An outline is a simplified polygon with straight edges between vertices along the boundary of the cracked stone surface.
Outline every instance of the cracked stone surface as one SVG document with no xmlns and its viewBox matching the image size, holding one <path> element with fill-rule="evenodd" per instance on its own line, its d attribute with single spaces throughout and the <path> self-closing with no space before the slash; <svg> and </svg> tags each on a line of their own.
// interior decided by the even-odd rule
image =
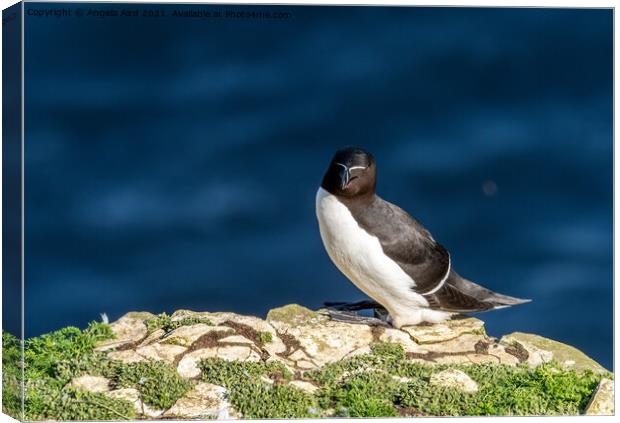
<svg viewBox="0 0 620 423">
<path fill-rule="evenodd" d="M 269 311 L 267 321 L 275 327 L 279 336 L 288 338 L 289 350 L 282 357 L 292 365 L 303 368 L 318 368 L 328 363 L 338 361 L 354 351 L 369 346 L 374 340 L 372 327 L 365 325 L 354 325 L 330 320 L 327 316 L 314 312 L 297 305 L 290 305 Z"/>
<path fill-rule="evenodd" d="M 478 386 L 476 382 L 470 378 L 467 374 L 460 370 L 454 369 L 449 369 L 433 374 L 430 379 L 430 384 L 435 385 L 454 388 L 469 393 L 473 393 L 478 391 Z"/>
<path fill-rule="evenodd" d="M 108 357 L 111 359 L 120 361 L 124 363 L 131 363 L 143 361 L 146 359 L 134 350 L 123 350 L 121 351 L 113 351 L 108 353 Z"/>
<path fill-rule="evenodd" d="M 176 322 L 188 318 L 208 319 L 212 324 L 196 323 L 181 326 L 167 333 L 159 328 L 148 334 L 145 322 L 155 316 L 150 313 L 128 313 L 110 325 L 117 338 L 99 344 L 97 350 L 106 352 L 109 358 L 127 363 L 147 360 L 152 361 L 162 360 L 174 366 L 181 377 L 194 380 L 194 388 L 167 410 L 151 410 L 141 402 L 138 391 L 132 388 L 110 390 L 108 379 L 83 376 L 70 381 L 78 387 L 131 401 L 139 415 L 150 418 L 228 419 L 241 417 L 226 400 L 225 388 L 201 382 L 198 364 L 201 359 L 213 357 L 231 361 L 280 362 L 295 375 L 356 355 L 369 353 L 374 342 L 388 342 L 401 344 L 409 360 L 432 365 L 457 363 L 466 365 L 488 363 L 498 363 L 512 366 L 522 363 L 537 366 L 554 359 L 567 369 L 605 371 L 603 367 L 573 347 L 531 334 L 515 333 L 504 336 L 500 341 L 485 334 L 483 321 L 472 317 L 460 318 L 440 323 L 405 327 L 398 329 L 332 321 L 323 310 L 313 311 L 299 305 L 293 304 L 270 310 L 265 319 L 226 312 L 202 312 L 180 310 L 172 314 L 171 319 Z M 451 386 L 466 392 L 475 392 L 478 385 L 463 372 L 451 369 L 433 375 L 432 384 Z M 588 408 L 590 414 L 609 414 L 610 400 L 613 414 L 613 380 L 602 381 Z M 318 388 L 297 375 L 290 385 L 307 392 L 313 392 Z"/>
<path fill-rule="evenodd" d="M 140 342 L 147 336 L 147 328 L 144 322 L 147 319 L 155 317 L 153 314 L 145 312 L 131 312 L 126 314 L 118 320 L 114 322 L 110 325 L 115 337 L 113 340 L 104 342 L 98 345 L 97 350 L 104 351 L 114 348 L 124 347 L 125 346 Z"/>
<path fill-rule="evenodd" d="M 91 392 L 106 392 L 110 390 L 110 385 L 108 379 L 104 377 L 87 375 L 82 375 L 84 376 L 77 377 L 71 380 L 68 386 L 78 389 L 80 389 Z"/>
<path fill-rule="evenodd" d="M 430 325 L 408 326 L 403 327 L 402 330 L 408 333 L 414 341 L 420 344 L 432 344 L 458 338 L 462 335 L 467 333 L 480 335 L 484 335 L 484 322 L 475 318 L 464 318 L 460 319 L 450 320 L 440 324 Z"/>
<path fill-rule="evenodd" d="M 169 418 L 192 419 L 210 419 L 208 418 L 224 419 L 233 417 L 237 414 L 231 407 L 225 397 L 226 391 L 223 387 L 207 383 L 200 382 L 184 397 L 180 399 L 169 409 L 162 416 Z"/>
<path fill-rule="evenodd" d="M 179 362 L 177 367 L 177 371 L 182 377 L 187 378 L 194 378 L 200 376 L 201 371 L 198 367 L 198 362 L 204 358 L 208 358 L 217 357 L 217 350 L 214 348 L 209 348 L 207 349 L 203 349 L 197 350 L 185 355 Z"/>
<path fill-rule="evenodd" d="M 614 382 L 604 377 L 600 382 L 585 411 L 585 415 L 614 415 Z"/>
<path fill-rule="evenodd" d="M 227 327 L 219 326 L 210 326 L 206 324 L 201 323 L 187 326 L 182 326 L 169 333 L 165 338 L 164 342 L 167 343 L 180 345 L 188 347 L 203 335 L 213 332 L 229 332 L 231 329 Z"/>
<path fill-rule="evenodd" d="M 159 360 L 164 361 L 168 363 L 173 363 L 176 357 L 188 349 L 183 346 L 174 345 L 162 343 L 152 343 L 152 344 L 136 349 L 136 353 L 145 358 L 157 361 Z"/>
<path fill-rule="evenodd" d="M 289 384 L 309 393 L 313 393 L 319 389 L 318 387 L 311 383 L 306 381 L 298 380 L 294 380 L 290 382 L 289 383 Z"/>
<path fill-rule="evenodd" d="M 142 340 L 138 346 L 141 347 L 149 345 L 155 342 L 160 340 L 165 334 L 165 331 L 162 329 L 158 329 L 149 335 L 143 340 Z"/>
<path fill-rule="evenodd" d="M 528 356 L 526 360 L 528 364 L 534 367 L 554 359 L 566 369 L 583 370 L 588 369 L 600 373 L 606 372 L 606 370 L 596 362 L 574 347 L 536 335 L 518 332 L 503 336 L 500 343 L 506 346 L 517 346 L 517 349 L 524 349 Z"/>
<path fill-rule="evenodd" d="M 134 388 L 123 388 L 104 393 L 112 398 L 126 400 L 133 404 L 136 413 L 140 414 L 146 417 L 152 418 L 156 418 L 161 416 L 164 412 L 163 410 L 154 409 L 143 403 L 140 398 L 140 394 L 138 390 Z"/>
</svg>

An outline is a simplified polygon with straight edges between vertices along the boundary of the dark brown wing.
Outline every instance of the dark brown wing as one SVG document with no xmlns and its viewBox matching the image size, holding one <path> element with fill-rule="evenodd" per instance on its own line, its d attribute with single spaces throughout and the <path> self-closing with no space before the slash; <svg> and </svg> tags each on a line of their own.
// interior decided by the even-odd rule
<svg viewBox="0 0 620 423">
<path fill-rule="evenodd" d="M 485 311 L 529 302 L 530 300 L 512 297 L 496 293 L 479 285 L 460 277 L 456 272 L 451 271 L 447 280 L 443 286 L 435 292 L 429 295 L 423 296 L 428 300 L 430 308 L 451 312 L 468 312 Z"/>
<path fill-rule="evenodd" d="M 354 207 L 349 207 L 359 225 L 374 236 L 378 238 L 385 254 L 400 266 L 414 281 L 413 290 L 422 294 L 432 291 L 445 281 L 450 269 L 450 257 L 446 249 L 435 241 L 427 230 L 407 213 L 399 207 L 377 197 L 372 203 L 358 210 Z"/>
</svg>

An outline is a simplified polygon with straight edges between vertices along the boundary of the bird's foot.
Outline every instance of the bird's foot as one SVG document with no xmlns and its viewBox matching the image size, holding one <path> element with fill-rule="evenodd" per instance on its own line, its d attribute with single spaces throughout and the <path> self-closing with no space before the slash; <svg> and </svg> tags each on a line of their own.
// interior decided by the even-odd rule
<svg viewBox="0 0 620 423">
<path fill-rule="evenodd" d="M 379 318 L 373 317 L 368 317 L 360 315 L 354 312 L 336 310 L 334 309 L 327 309 L 327 313 L 332 320 L 335 321 L 354 324 L 362 324 L 372 326 L 377 326 L 390 327 L 390 324 L 383 320 Z"/>
<path fill-rule="evenodd" d="M 332 320 L 348 323 L 357 324 L 363 324 L 371 326 L 380 326 L 389 327 L 388 319 L 389 315 L 386 309 L 378 303 L 369 300 L 352 303 L 337 302 L 329 303 L 324 303 L 327 308 L 327 313 Z M 364 310 L 367 309 L 373 309 L 375 317 L 364 316 L 355 312 L 358 310 Z"/>
<path fill-rule="evenodd" d="M 329 309 L 333 309 L 345 311 L 354 311 L 368 309 L 385 309 L 382 305 L 372 300 L 364 300 L 357 302 L 352 303 L 340 302 L 325 302 L 324 305 Z"/>
</svg>

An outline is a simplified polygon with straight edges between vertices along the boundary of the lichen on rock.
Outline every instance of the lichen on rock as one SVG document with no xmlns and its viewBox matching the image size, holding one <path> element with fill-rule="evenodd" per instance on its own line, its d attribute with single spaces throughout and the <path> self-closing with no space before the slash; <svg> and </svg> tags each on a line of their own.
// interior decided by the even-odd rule
<svg viewBox="0 0 620 423">
<path fill-rule="evenodd" d="M 267 314 L 267 321 L 272 322 L 281 322 L 293 326 L 301 325 L 320 316 L 315 312 L 297 304 L 290 304 L 288 305 L 272 309 Z"/>
<path fill-rule="evenodd" d="M 231 407 L 226 398 L 226 389 L 220 386 L 202 382 L 199 382 L 187 395 L 181 398 L 169 409 L 162 415 L 165 417 L 179 419 L 211 419 L 215 418 L 224 419 L 235 417 L 237 413 Z"/>
<path fill-rule="evenodd" d="M 99 376 L 83 375 L 72 379 L 70 383 L 67 386 L 72 388 L 84 390 L 92 392 L 106 392 L 110 390 L 110 383 L 109 379 Z"/>
<path fill-rule="evenodd" d="M 586 408 L 585 413 L 587 415 L 614 415 L 614 384 L 613 380 L 604 377 L 599 383 L 591 399 Z"/>
<path fill-rule="evenodd" d="M 586 355 L 572 347 L 534 335 L 514 333 L 497 340 L 486 335 L 483 321 L 473 318 L 459 318 L 438 324 L 413 326 L 396 329 L 332 321 L 322 310 L 315 311 L 293 304 L 269 311 L 266 319 L 227 312 L 199 312 L 180 310 L 172 314 L 129 313 L 109 325 L 94 322 L 87 329 L 67 328 L 27 341 L 25 360 L 26 391 L 25 416 L 28 420 L 166 418 L 184 419 L 362 417 L 461 415 L 512 415 L 613 414 L 613 376 Z M 4 366 L 7 376 L 19 374 L 18 349 L 11 335 L 3 334 L 3 354 L 14 359 Z M 5 378 L 8 395 L 2 409 L 15 414 L 20 407 L 17 396 L 11 395 L 9 378 Z"/>
<path fill-rule="evenodd" d="M 604 373 L 608 372 L 604 368 L 582 352 L 571 346 L 546 338 L 533 334 L 517 332 L 502 337 L 500 343 L 508 346 L 512 346 L 517 350 L 525 351 L 525 361 L 534 367 L 552 360 L 557 361 L 564 369 L 584 370 L 588 369 L 598 373 Z"/>
<path fill-rule="evenodd" d="M 461 370 L 451 368 L 439 372 L 433 373 L 429 381 L 431 385 L 436 385 L 453 388 L 464 392 L 471 393 L 479 391 L 477 383 Z"/>
</svg>

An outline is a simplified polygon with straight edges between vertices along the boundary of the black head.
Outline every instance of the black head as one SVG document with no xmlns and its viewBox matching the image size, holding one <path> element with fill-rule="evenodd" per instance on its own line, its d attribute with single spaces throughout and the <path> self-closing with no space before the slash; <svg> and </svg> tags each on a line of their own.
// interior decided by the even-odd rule
<svg viewBox="0 0 620 423">
<path fill-rule="evenodd" d="M 321 187 L 334 195 L 342 197 L 356 197 L 374 194 L 376 182 L 376 167 L 374 159 L 371 154 L 359 147 L 347 147 L 336 152 L 323 178 Z"/>
</svg>

